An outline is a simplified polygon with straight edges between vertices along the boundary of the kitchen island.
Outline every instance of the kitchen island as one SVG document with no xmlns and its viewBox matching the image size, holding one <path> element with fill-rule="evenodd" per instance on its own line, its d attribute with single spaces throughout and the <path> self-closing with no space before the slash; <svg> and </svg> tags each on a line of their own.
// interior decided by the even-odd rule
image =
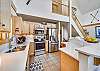
<svg viewBox="0 0 100 71">
<path fill-rule="evenodd" d="M 29 53 L 30 53 L 29 48 L 30 50 L 30 43 L 35 41 L 30 41 L 25 44 L 26 46 L 24 50 L 15 52 L 5 53 L 0 53 L 0 71 L 25 71 L 27 65 Z"/>
<path fill-rule="evenodd" d="M 93 44 L 89 43 L 84 43 L 86 45 L 84 45 L 83 46 L 83 42 L 82 42 L 78 40 L 74 39 L 66 43 L 67 46 L 64 48 L 59 48 L 59 49 L 61 52 L 61 71 L 66 71 L 64 70 L 69 71 L 95 71 L 96 67 L 97 67 L 94 63 L 94 56 L 96 58 L 100 58 L 100 43 L 91 43 Z M 100 71 L 99 69 L 98 71 Z"/>
<path fill-rule="evenodd" d="M 95 62 L 94 57 L 97 58 L 98 58 L 98 62 L 100 63 L 100 43 L 95 43 L 97 44 L 89 45 L 85 46 L 81 48 L 76 48 L 76 50 L 78 51 L 79 59 L 79 63 L 80 61 L 79 66 L 79 71 L 95 71 Z M 96 71 L 100 71 L 100 69 L 98 70 Z M 99 63 L 99 65 L 100 65 L 100 64 Z"/>
<path fill-rule="evenodd" d="M 82 45 L 78 43 L 80 43 L 77 39 L 73 40 L 75 39 L 72 39 L 68 42 L 62 42 L 67 45 L 65 46 L 67 47 L 61 48 L 58 49 L 61 51 L 61 71 L 79 71 L 79 63 L 78 52 L 74 50 L 77 48 L 82 47 Z"/>
</svg>

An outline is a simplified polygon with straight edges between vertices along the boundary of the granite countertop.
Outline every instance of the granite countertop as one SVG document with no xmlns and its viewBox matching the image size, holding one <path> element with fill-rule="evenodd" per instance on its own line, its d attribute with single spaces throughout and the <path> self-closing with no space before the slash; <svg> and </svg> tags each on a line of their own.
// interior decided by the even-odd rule
<svg viewBox="0 0 100 71">
<path fill-rule="evenodd" d="M 61 50 L 63 52 L 76 59 L 79 60 L 78 55 L 79 51 L 80 52 L 87 55 L 91 55 L 96 57 L 100 57 L 100 42 L 98 43 L 88 43 L 84 41 L 80 41 L 79 39 L 74 39 L 76 38 L 72 39 L 68 42 L 64 42 L 67 46 L 64 48 L 59 48 L 59 50 Z"/>
<path fill-rule="evenodd" d="M 25 71 L 26 64 L 28 55 L 29 46 L 30 42 L 28 44 L 27 42 L 26 48 L 22 51 L 15 52 L 7 53 L 1 53 L 0 56 L 0 63 L 1 61 L 0 67 L 0 71 Z"/>
<path fill-rule="evenodd" d="M 96 43 L 98 44 L 88 45 L 81 48 L 78 48 L 74 49 L 81 53 L 88 55 L 94 56 L 95 57 L 99 57 L 100 59 L 100 43 Z"/>
<path fill-rule="evenodd" d="M 75 51 L 75 49 L 64 47 L 66 48 L 59 48 L 59 50 L 67 54 L 77 60 L 79 60 L 78 57 L 78 53 L 79 52 Z"/>
<path fill-rule="evenodd" d="M 97 44 L 87 45 L 83 47 L 74 47 L 70 46 L 63 48 L 59 48 L 59 50 L 67 54 L 77 60 L 79 60 L 78 55 L 79 52 L 84 54 L 89 55 L 100 58 L 100 43 Z"/>
<path fill-rule="evenodd" d="M 63 52 L 77 60 L 79 60 L 78 55 L 78 51 L 74 50 L 77 48 L 80 48 L 84 45 L 82 44 L 81 44 L 79 40 L 74 39 L 72 40 L 68 41 L 70 42 L 62 42 L 67 45 L 66 46 L 65 48 L 59 48 L 59 50 Z"/>
<path fill-rule="evenodd" d="M 26 64 L 28 55 L 29 48 L 30 42 L 35 42 L 31 39 L 27 39 L 29 40 L 24 44 L 19 44 L 11 43 L 12 48 L 9 49 L 8 44 L 9 43 L 5 44 L 2 45 L 0 51 L 1 49 L 0 54 L 0 71 L 25 71 Z M 16 47 L 23 47 L 21 46 L 26 46 L 24 50 L 16 52 L 6 53 L 4 53 L 15 48 Z"/>
<path fill-rule="evenodd" d="M 5 43 L 7 44 L 3 44 L 1 48 L 0 46 L 0 53 L 7 53 L 12 52 L 12 50 L 18 47 L 20 47 L 20 48 L 24 46 L 26 46 L 26 44 L 11 44 L 9 47 L 9 43 Z"/>
</svg>

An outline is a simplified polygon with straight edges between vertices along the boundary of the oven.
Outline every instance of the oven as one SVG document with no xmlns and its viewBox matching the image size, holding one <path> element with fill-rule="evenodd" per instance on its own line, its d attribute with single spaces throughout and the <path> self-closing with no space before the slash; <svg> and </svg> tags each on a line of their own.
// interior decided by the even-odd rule
<svg viewBox="0 0 100 71">
<path fill-rule="evenodd" d="M 46 49 L 45 48 L 45 42 L 35 42 L 35 46 L 36 50 Z"/>
</svg>

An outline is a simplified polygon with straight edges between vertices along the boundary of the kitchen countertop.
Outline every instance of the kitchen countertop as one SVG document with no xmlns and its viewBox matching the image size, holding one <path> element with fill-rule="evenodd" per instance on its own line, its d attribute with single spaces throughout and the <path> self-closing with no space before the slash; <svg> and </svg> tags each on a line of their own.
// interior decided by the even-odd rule
<svg viewBox="0 0 100 71">
<path fill-rule="evenodd" d="M 25 47 L 27 48 L 23 51 L 16 52 L 8 53 L 2 53 L 0 56 L 1 64 L 3 65 L 0 65 L 0 71 L 24 71 L 25 69 L 27 58 L 29 46 L 29 44 Z"/>
<path fill-rule="evenodd" d="M 59 48 L 59 50 L 67 54 L 77 60 L 79 60 L 78 57 L 78 53 L 79 52 L 75 51 L 75 49 L 67 47 L 63 48 Z"/>
<path fill-rule="evenodd" d="M 25 71 L 26 64 L 28 55 L 29 46 L 30 42 L 35 42 L 33 41 L 29 41 L 26 45 L 26 46 L 25 50 L 16 52 L 6 53 L 1 53 L 0 56 L 0 71 Z"/>
<path fill-rule="evenodd" d="M 99 57 L 100 59 L 100 43 L 93 44 L 91 45 L 92 44 L 84 46 L 83 47 L 76 45 L 77 46 L 73 45 L 73 43 L 70 44 L 72 45 L 67 45 L 67 47 L 63 48 L 59 48 L 59 50 L 67 54 L 77 60 L 79 60 L 78 54 L 79 52 L 84 54 L 89 55 L 96 57 Z"/>
<path fill-rule="evenodd" d="M 11 47 L 9 49 L 9 43 L 7 44 L 8 43 L 4 44 L 6 46 L 0 47 L 3 49 L 0 49 L 0 53 L 5 53 L 11 51 L 16 47 L 19 47 L 26 46 L 25 42 L 24 44 L 11 44 Z"/>
<path fill-rule="evenodd" d="M 7 43 L 0 45 L 0 55 L 1 53 L 5 53 L 9 51 L 10 51 L 16 47 L 26 46 L 29 41 L 35 42 L 33 40 L 33 36 L 31 35 L 27 35 L 26 37 L 27 39 L 25 40 L 27 41 L 22 44 L 16 44 L 15 41 L 12 41 L 10 46 L 12 47 L 10 49 L 9 47 L 9 43 Z"/>
<path fill-rule="evenodd" d="M 100 57 L 100 43 L 86 43 L 86 41 L 84 47 L 83 44 L 85 43 L 77 39 L 72 39 L 68 42 L 64 42 L 65 45 L 66 43 L 66 47 L 64 48 L 59 48 L 59 50 L 67 54 L 77 60 L 79 60 L 79 56 L 78 58 L 79 52 L 80 52 L 87 55 L 92 55 L 96 57 Z"/>
<path fill-rule="evenodd" d="M 96 57 L 99 57 L 100 59 L 100 43 L 95 43 L 97 44 L 89 45 L 85 46 L 81 48 L 76 48 L 77 51 L 84 54 L 89 55 Z"/>
<path fill-rule="evenodd" d="M 77 60 L 79 60 L 78 55 L 78 51 L 74 50 L 77 48 L 79 48 L 83 46 L 84 45 L 79 43 L 81 42 L 77 39 L 73 39 L 69 40 L 69 42 L 61 42 L 67 45 L 65 46 L 67 47 L 61 48 L 58 49 L 63 52 Z"/>
<path fill-rule="evenodd" d="M 83 71 L 85 70 L 89 71 L 87 70 L 92 71 L 93 71 L 97 68 L 96 67 L 94 64 L 93 58 L 95 57 L 100 58 L 100 42 L 98 43 L 89 43 L 85 42 L 85 43 L 81 41 L 78 40 L 78 42 L 75 38 L 74 40 L 72 40 L 69 42 L 64 42 L 64 44 L 68 45 L 64 48 L 59 48 L 59 50 L 63 52 L 72 57 L 80 62 L 79 64 L 80 66 L 79 65 L 80 68 L 79 69 Z M 83 45 L 84 44 L 86 45 Z"/>
</svg>

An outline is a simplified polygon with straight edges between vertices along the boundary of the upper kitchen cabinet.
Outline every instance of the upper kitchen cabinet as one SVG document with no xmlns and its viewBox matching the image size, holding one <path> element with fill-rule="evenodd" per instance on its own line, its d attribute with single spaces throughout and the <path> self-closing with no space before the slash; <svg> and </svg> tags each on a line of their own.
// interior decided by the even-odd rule
<svg viewBox="0 0 100 71">
<path fill-rule="evenodd" d="M 10 31 L 11 23 L 11 0 L 0 0 L 0 26 L 2 29 L 2 26 L 5 26 L 5 29 L 4 32 L 5 30 Z"/>
<path fill-rule="evenodd" d="M 57 24 L 51 23 L 47 23 L 47 28 L 57 28 L 56 25 Z"/>
<path fill-rule="evenodd" d="M 29 34 L 29 25 L 30 23 L 26 21 L 25 20 L 22 26 L 22 34 Z"/>
<path fill-rule="evenodd" d="M 36 34 L 34 32 L 35 28 L 35 24 L 37 23 L 34 22 L 24 21 L 23 28 L 24 29 L 22 29 L 24 34 Z"/>
<path fill-rule="evenodd" d="M 35 30 L 34 32 L 35 29 L 34 24 L 35 26 L 35 22 L 30 22 L 30 34 L 35 34 Z"/>
<path fill-rule="evenodd" d="M 12 16 L 12 34 L 22 34 L 22 29 L 23 27 L 22 26 L 24 23 L 22 19 L 22 17 L 16 16 Z"/>
</svg>

